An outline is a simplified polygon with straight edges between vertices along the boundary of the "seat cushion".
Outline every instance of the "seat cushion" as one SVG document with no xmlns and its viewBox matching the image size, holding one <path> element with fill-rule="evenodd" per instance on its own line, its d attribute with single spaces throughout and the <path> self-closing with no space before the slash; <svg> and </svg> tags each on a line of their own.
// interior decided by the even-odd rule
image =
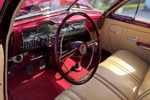
<svg viewBox="0 0 150 100">
<path fill-rule="evenodd" d="M 121 50 L 120 50 L 108 58 L 103 62 L 100 64 L 93 78 L 88 82 L 84 84 L 79 86 L 75 85 L 71 85 L 68 89 L 61 93 L 56 99 L 57 100 L 111 100 L 109 99 L 118 100 L 122 99 L 125 100 L 134 100 L 136 97 L 138 93 L 138 91 L 149 68 L 148 64 L 136 56 L 127 51 Z"/>
<path fill-rule="evenodd" d="M 140 87 L 139 92 L 138 90 L 137 98 L 135 99 L 140 100 L 150 100 L 150 68 L 147 73 L 141 86 Z"/>
</svg>

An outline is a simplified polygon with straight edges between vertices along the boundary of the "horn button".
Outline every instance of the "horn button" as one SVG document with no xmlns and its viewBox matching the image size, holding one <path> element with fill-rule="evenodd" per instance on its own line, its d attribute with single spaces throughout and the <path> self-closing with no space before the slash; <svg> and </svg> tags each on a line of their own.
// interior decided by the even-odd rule
<svg viewBox="0 0 150 100">
<path fill-rule="evenodd" d="M 87 52 L 87 45 L 81 41 L 76 41 L 75 43 L 74 41 L 73 48 L 77 48 L 79 50 L 73 55 L 76 56 L 84 56 Z"/>
<path fill-rule="evenodd" d="M 87 46 L 85 44 L 81 44 L 79 48 L 80 53 L 81 55 L 85 55 L 87 51 Z"/>
</svg>

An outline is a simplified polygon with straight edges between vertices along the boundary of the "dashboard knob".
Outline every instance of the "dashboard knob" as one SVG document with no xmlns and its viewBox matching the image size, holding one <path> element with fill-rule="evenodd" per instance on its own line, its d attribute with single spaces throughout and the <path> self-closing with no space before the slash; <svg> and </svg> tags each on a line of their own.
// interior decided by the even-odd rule
<svg viewBox="0 0 150 100">
<path fill-rule="evenodd" d="M 33 38 L 37 41 L 39 38 L 40 37 L 37 37 Z"/>
<path fill-rule="evenodd" d="M 33 39 L 28 39 L 29 44 L 32 40 Z"/>
<path fill-rule="evenodd" d="M 16 60 L 19 61 L 21 61 L 22 57 L 20 56 L 16 56 Z"/>
</svg>

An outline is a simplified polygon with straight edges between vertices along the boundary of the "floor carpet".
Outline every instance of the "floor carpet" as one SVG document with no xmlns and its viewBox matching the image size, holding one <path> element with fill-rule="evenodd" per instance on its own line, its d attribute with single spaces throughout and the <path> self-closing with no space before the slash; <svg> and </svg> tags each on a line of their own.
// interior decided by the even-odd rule
<svg viewBox="0 0 150 100">
<path fill-rule="evenodd" d="M 71 84 L 67 82 L 64 78 L 62 78 L 60 74 L 54 70 L 42 69 L 44 70 L 39 70 L 39 68 L 40 67 L 36 66 L 34 68 L 34 73 L 31 75 L 27 75 L 26 70 L 23 70 L 8 77 L 8 96 L 9 100 L 54 100 L 56 96 L 57 96 L 63 91 L 68 88 Z M 69 59 L 65 61 L 66 65 L 67 66 L 71 66 L 74 64 L 76 64 L 70 59 Z M 86 67 L 89 61 L 89 60 L 86 59 L 88 58 L 87 56 L 83 58 L 82 64 L 83 66 L 85 65 Z M 78 76 L 74 75 L 70 75 L 73 76 L 71 77 L 77 80 L 88 72 L 87 70 L 85 73 Z M 107 54 L 107 56 L 103 56 L 102 60 L 104 60 L 111 54 Z M 94 61 L 96 61 L 95 57 L 94 56 Z M 65 72 L 68 73 L 67 69 Z M 62 69 L 64 67 L 63 65 Z"/>
</svg>

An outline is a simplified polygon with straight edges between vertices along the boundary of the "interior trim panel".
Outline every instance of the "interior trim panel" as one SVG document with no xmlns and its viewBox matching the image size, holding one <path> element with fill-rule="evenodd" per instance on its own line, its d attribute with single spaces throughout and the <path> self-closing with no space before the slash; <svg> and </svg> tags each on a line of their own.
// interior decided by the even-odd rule
<svg viewBox="0 0 150 100">
<path fill-rule="evenodd" d="M 102 43 L 102 48 L 106 50 L 107 50 L 112 53 L 116 52 L 116 51 L 121 49 L 129 51 L 136 55 L 150 64 L 150 54 L 149 50 L 144 49 L 138 46 L 137 43 L 137 42 L 141 42 L 145 44 L 150 44 L 150 29 L 145 27 L 140 26 L 127 23 L 121 22 L 122 21 L 117 21 L 112 19 L 106 18 L 105 21 L 103 28 L 101 31 L 101 34 L 100 34 L 102 38 L 101 37 Z M 111 31 L 109 30 L 113 30 L 117 32 L 119 33 L 117 35 L 115 34 Z"/>
</svg>

